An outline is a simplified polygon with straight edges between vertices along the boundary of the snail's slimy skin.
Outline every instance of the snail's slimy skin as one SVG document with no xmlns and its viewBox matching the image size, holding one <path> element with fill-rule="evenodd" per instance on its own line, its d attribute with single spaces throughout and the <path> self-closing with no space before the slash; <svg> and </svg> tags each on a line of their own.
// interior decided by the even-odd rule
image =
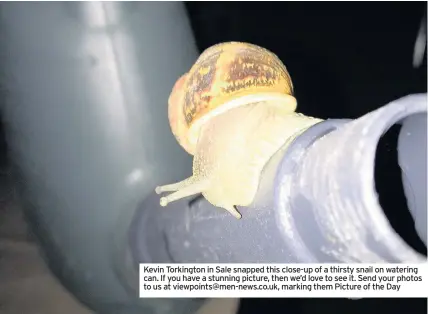
<svg viewBox="0 0 428 314">
<path fill-rule="evenodd" d="M 289 144 L 296 136 L 309 127 L 323 120 L 308 117 L 289 111 L 277 104 L 266 102 L 253 103 L 234 108 L 211 119 L 202 126 L 200 131 L 193 162 L 193 176 L 178 183 L 157 187 L 155 192 L 160 193 L 169 191 L 173 193 L 161 198 L 161 205 L 165 206 L 170 202 L 189 196 L 201 193 L 213 205 L 225 209 L 238 219 L 241 215 L 234 206 L 247 206 L 252 203 L 257 192 L 261 173 L 264 167 L 272 156 L 280 149 Z"/>
<path fill-rule="evenodd" d="M 294 138 L 309 127 L 321 120 L 295 113 L 297 102 L 293 94 L 293 83 L 285 66 L 275 54 L 259 46 L 240 42 L 229 42 L 212 46 L 203 52 L 188 72 L 179 78 L 174 86 L 168 101 L 168 118 L 172 132 L 180 145 L 190 154 L 194 156 L 192 177 L 177 183 L 156 187 L 156 193 L 175 192 L 161 198 L 160 203 L 164 207 L 170 202 L 189 196 L 201 193 L 212 205 L 224 208 L 237 218 L 242 217 L 234 206 L 247 206 L 252 203 L 257 192 L 261 173 L 272 156 L 280 149 L 285 149 Z"/>
</svg>

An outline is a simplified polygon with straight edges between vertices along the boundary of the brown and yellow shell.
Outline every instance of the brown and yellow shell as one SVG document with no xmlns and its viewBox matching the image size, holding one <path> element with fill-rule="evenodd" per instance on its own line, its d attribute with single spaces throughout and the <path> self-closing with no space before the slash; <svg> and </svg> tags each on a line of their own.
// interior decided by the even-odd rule
<svg viewBox="0 0 428 314">
<path fill-rule="evenodd" d="M 176 83 L 169 98 L 169 117 L 171 129 L 181 146 L 188 152 L 194 154 L 197 139 L 201 121 L 227 110 L 227 106 L 234 107 L 252 102 L 263 101 L 267 96 L 271 99 L 280 99 L 279 103 L 292 113 L 296 108 L 296 102 L 293 96 L 293 85 L 287 69 L 278 57 L 267 49 L 251 44 L 239 42 L 228 42 L 215 45 L 205 50 L 197 60 L 188 73 L 184 74 Z"/>
</svg>

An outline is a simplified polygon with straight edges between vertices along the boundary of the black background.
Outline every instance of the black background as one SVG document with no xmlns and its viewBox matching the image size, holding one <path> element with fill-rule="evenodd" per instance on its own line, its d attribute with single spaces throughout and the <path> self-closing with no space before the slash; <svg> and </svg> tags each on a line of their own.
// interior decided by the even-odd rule
<svg viewBox="0 0 428 314">
<path fill-rule="evenodd" d="M 426 2 L 252 2 L 188 2 L 186 6 L 199 50 L 203 50 L 214 44 L 225 41 L 244 41 L 262 46 L 276 53 L 286 65 L 293 80 L 299 111 L 305 114 L 325 118 L 356 118 L 405 95 L 427 91 L 427 76 L 426 53 L 422 65 L 418 68 L 413 67 L 413 54 L 417 34 L 426 10 Z M 240 314 L 259 313 L 289 313 L 293 314 L 308 313 L 344 313 L 348 314 L 369 312 L 404 313 L 427 313 L 426 299 L 365 299 L 356 301 L 343 299 L 244 299 L 241 305 Z M 391 223 L 407 242 L 419 251 L 426 254 L 426 249 L 414 232 L 412 220 L 407 211 L 397 164 L 395 146 L 398 130 L 395 126 L 385 137 L 379 145 L 376 166 L 376 184 L 382 206 L 388 210 L 387 214 Z"/>
</svg>

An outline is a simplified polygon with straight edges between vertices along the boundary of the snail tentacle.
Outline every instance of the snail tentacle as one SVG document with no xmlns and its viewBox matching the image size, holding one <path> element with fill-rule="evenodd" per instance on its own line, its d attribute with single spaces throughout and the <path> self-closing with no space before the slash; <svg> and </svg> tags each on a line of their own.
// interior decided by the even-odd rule
<svg viewBox="0 0 428 314">
<path fill-rule="evenodd" d="M 191 177 L 179 182 L 171 184 L 156 187 L 156 193 L 160 194 L 164 192 L 175 192 L 161 198 L 160 203 L 161 206 L 167 206 L 168 203 L 190 196 L 195 195 L 201 193 L 206 190 L 210 182 L 207 180 L 196 181 L 194 177 Z"/>
<path fill-rule="evenodd" d="M 193 176 L 185 180 L 172 184 L 164 185 L 156 188 L 156 193 L 174 192 L 160 199 L 161 206 L 165 206 L 170 202 L 200 193 L 214 206 L 225 209 L 236 218 L 242 218 L 236 206 L 248 206 L 253 200 L 257 191 L 261 172 L 273 154 L 292 138 L 294 134 L 305 126 L 306 122 L 295 115 L 297 102 L 293 94 L 293 84 L 285 66 L 275 54 L 259 46 L 241 42 L 227 42 L 210 47 L 203 52 L 189 71 L 179 78 L 174 86 L 168 101 L 168 116 L 171 130 L 178 142 L 189 154 L 193 155 Z"/>
</svg>

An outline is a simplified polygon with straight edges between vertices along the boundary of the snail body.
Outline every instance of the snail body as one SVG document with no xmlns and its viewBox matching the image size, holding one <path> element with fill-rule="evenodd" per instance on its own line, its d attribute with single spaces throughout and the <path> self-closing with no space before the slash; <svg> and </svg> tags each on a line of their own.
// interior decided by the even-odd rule
<svg viewBox="0 0 428 314">
<path fill-rule="evenodd" d="M 190 70 L 177 81 L 169 98 L 168 115 L 171 129 L 178 142 L 189 154 L 193 155 L 193 176 L 179 182 L 162 186 L 156 188 L 156 193 L 175 192 L 161 198 L 160 203 L 163 207 L 172 201 L 201 193 L 213 205 L 225 209 L 238 219 L 241 215 L 234 206 L 247 206 L 252 203 L 257 191 L 262 170 L 273 155 L 300 132 L 320 120 L 304 116 L 295 112 L 297 102 L 293 94 L 293 86 L 289 75 L 285 67 L 276 55 L 265 49 L 251 44 L 236 42 L 229 42 L 213 46 L 204 51 Z"/>
</svg>

